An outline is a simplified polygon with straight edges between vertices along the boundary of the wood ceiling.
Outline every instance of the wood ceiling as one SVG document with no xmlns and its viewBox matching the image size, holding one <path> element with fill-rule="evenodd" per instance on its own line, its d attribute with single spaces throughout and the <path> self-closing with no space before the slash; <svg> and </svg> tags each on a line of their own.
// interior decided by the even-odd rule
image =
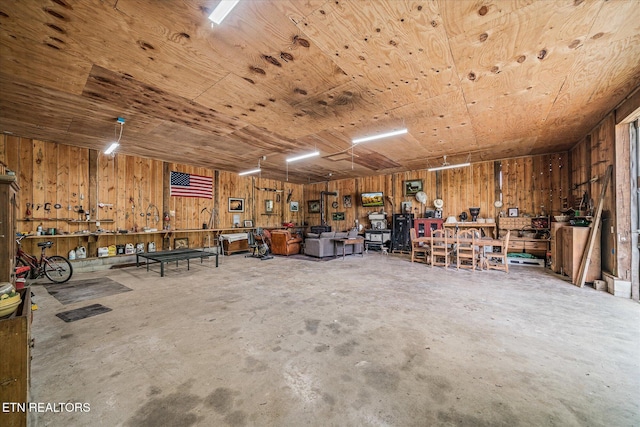
<svg viewBox="0 0 640 427">
<path fill-rule="evenodd" d="M 568 0 L 564 1 L 502 0 L 369 1 L 357 0 L 242 0 L 221 25 L 212 27 L 207 18 L 218 0 L 159 1 L 155 0 L 6 0 L 0 3 L 0 131 L 8 134 L 104 150 L 114 138 L 117 117 L 126 119 L 120 153 L 233 171 L 253 169 L 264 154 L 262 177 L 287 180 L 286 157 L 318 149 L 322 156 L 289 165 L 288 180 L 301 183 L 396 172 L 440 165 L 445 154 L 451 163 L 471 158 L 472 162 L 567 150 L 588 133 L 602 118 L 640 85 L 640 7 L 637 0 Z M 351 147 L 351 138 L 407 127 L 407 135 Z"/>
</svg>

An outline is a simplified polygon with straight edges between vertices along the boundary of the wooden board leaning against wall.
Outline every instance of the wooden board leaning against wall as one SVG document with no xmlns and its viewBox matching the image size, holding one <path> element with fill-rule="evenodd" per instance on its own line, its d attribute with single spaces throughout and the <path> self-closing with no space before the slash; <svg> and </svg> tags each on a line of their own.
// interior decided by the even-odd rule
<svg viewBox="0 0 640 427">
<path fill-rule="evenodd" d="M 544 212 L 548 215 L 558 215 L 563 207 L 563 199 L 569 192 L 569 171 L 567 165 L 567 153 L 531 156 L 500 161 L 474 163 L 468 167 L 431 172 L 426 169 L 379 176 L 330 181 L 304 185 L 304 200 L 319 200 L 321 191 L 338 192 L 338 197 L 325 196 L 326 223 L 334 230 L 345 230 L 354 226 L 356 218 L 365 227 L 369 227 L 368 214 L 381 208 L 365 208 L 361 206 L 360 193 L 384 191 L 385 201 L 384 209 L 391 228 L 391 214 L 401 212 L 403 202 L 410 202 L 412 212 L 416 218 L 423 217 L 426 209 L 434 209 L 433 201 L 438 198 L 444 200 L 443 218 L 460 215 L 471 207 L 480 207 L 480 218 L 497 218 L 501 211 L 505 216 L 509 207 L 518 208 L 520 215 L 536 216 Z M 419 181 L 428 198 L 423 206 L 413 195 L 405 195 L 405 181 Z M 304 220 L 309 225 L 320 225 L 320 213 L 309 213 L 305 204 Z M 502 209 L 495 208 L 494 203 L 501 195 L 503 203 Z M 344 213 L 344 220 L 333 220 L 334 212 Z M 352 206 L 344 207 L 344 196 L 350 196 Z M 337 208 L 332 207 L 333 200 L 339 204 Z"/>
<path fill-rule="evenodd" d="M 244 211 L 239 213 L 242 227 L 245 220 L 251 220 L 254 227 L 281 227 L 283 222 L 301 223 L 301 212 L 291 212 L 285 204 L 290 190 L 292 200 L 302 200 L 302 185 L 279 182 L 254 176 L 240 177 L 236 174 L 180 164 L 166 163 L 156 160 L 119 154 L 108 156 L 86 149 L 60 144 L 2 135 L 0 139 L 0 159 L 17 173 L 21 189 L 18 195 L 19 215 L 18 230 L 27 233 L 35 232 L 40 223 L 45 230 L 55 228 L 59 236 L 45 236 L 41 239 L 31 239 L 23 241 L 23 247 L 30 253 L 38 252 L 36 242 L 46 239 L 54 239 L 55 245 L 47 254 L 67 255 L 70 250 L 87 244 L 87 235 L 76 234 L 84 230 L 93 232 L 98 227 L 96 221 L 100 221 L 100 228 L 108 231 L 125 230 L 131 232 L 137 229 L 139 233 L 119 235 L 102 235 L 96 243 L 99 247 L 126 242 L 147 244 L 153 241 L 158 249 L 162 247 L 164 233 L 142 233 L 143 226 L 161 231 L 169 224 L 174 237 L 188 237 L 190 247 L 209 246 L 211 233 L 202 232 L 203 224 L 209 224 L 211 212 L 215 208 L 214 228 L 233 229 L 234 213 L 228 211 L 230 197 L 245 200 Z M 171 170 L 213 178 L 212 198 L 169 197 L 169 174 Z M 273 211 L 266 215 L 265 206 L 266 200 L 273 200 Z M 90 222 L 86 222 L 86 215 L 78 213 L 81 205 L 83 211 L 89 211 Z M 278 189 L 278 192 L 258 190 L 258 188 Z M 169 214 L 169 222 L 164 221 L 165 214 Z M 59 233 L 70 233 L 62 238 Z"/>
</svg>

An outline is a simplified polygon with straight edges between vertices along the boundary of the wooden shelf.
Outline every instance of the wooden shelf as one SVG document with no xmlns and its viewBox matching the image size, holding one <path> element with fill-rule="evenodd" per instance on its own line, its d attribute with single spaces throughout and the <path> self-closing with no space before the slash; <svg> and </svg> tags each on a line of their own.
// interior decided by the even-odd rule
<svg viewBox="0 0 640 427">
<path fill-rule="evenodd" d="M 65 220 L 69 223 L 95 223 L 97 222 L 112 223 L 115 221 L 112 219 L 106 219 L 92 220 L 86 221 L 88 220 L 77 220 L 67 219 Z"/>
</svg>

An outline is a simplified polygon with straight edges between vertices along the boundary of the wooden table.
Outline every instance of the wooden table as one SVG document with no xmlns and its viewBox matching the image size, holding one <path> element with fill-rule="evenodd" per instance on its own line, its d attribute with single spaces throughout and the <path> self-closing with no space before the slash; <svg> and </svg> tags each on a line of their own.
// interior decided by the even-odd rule
<svg viewBox="0 0 640 427">
<path fill-rule="evenodd" d="M 444 222 L 443 225 L 446 228 L 451 228 L 455 229 L 457 227 L 460 229 L 466 229 L 473 228 L 481 230 L 486 236 L 490 233 L 489 237 L 493 238 L 496 237 L 496 223 L 481 223 L 468 221 L 466 222 L 460 222 L 450 223 Z"/>
<path fill-rule="evenodd" d="M 364 256 L 364 238 L 338 238 L 336 239 L 331 239 L 334 243 L 334 258 L 336 258 L 338 253 L 337 250 L 338 243 L 342 243 L 342 256 L 344 260 L 346 251 L 346 245 L 353 245 L 353 254 L 357 253 L 356 252 L 356 244 L 362 244 L 363 246 L 360 253 L 363 258 Z"/>
<path fill-rule="evenodd" d="M 499 239 L 489 238 L 470 239 L 466 238 L 460 239 L 458 240 L 456 237 L 446 238 L 447 244 L 455 244 L 459 242 L 464 243 L 473 244 L 479 247 L 480 262 L 481 270 L 483 265 L 484 257 L 484 248 L 487 246 L 499 246 L 503 244 L 503 241 Z M 431 238 L 419 238 L 414 240 L 414 242 L 423 242 L 431 245 Z M 433 243 L 444 243 L 445 239 L 443 238 L 433 238 Z"/>
</svg>

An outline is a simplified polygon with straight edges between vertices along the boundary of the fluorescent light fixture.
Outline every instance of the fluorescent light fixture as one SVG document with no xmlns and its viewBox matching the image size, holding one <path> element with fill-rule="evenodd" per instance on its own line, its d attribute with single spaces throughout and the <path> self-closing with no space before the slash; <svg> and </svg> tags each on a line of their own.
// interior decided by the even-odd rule
<svg viewBox="0 0 640 427">
<path fill-rule="evenodd" d="M 106 155 L 108 155 L 112 153 L 116 150 L 119 145 L 118 141 L 113 143 L 104 151 L 105 156 Z"/>
<path fill-rule="evenodd" d="M 220 0 L 220 2 L 209 16 L 209 19 L 213 22 L 219 25 L 237 4 L 240 0 Z"/>
<path fill-rule="evenodd" d="M 435 171 L 455 168 L 464 167 L 470 166 L 470 163 L 466 162 L 468 163 L 452 164 L 447 164 L 442 166 L 430 168 L 426 169 L 429 171 Z"/>
<path fill-rule="evenodd" d="M 320 154 L 320 152 L 318 151 L 314 151 L 316 152 L 313 152 L 298 156 L 286 159 L 286 162 L 292 162 L 308 158 L 316 156 Z"/>
<path fill-rule="evenodd" d="M 406 129 L 402 129 L 381 134 L 358 138 L 352 140 L 352 143 L 355 144 L 371 141 L 384 138 L 400 135 L 405 134 L 409 131 L 405 128 Z"/>
<path fill-rule="evenodd" d="M 457 164 L 449 164 L 446 160 L 447 156 L 443 156 L 444 160 L 442 166 L 428 168 L 427 171 L 434 171 L 450 169 L 470 166 L 470 162 L 461 163 Z M 470 155 L 469 158 L 470 160 Z"/>
<path fill-rule="evenodd" d="M 251 170 L 250 170 L 238 173 L 239 176 L 247 175 L 256 173 L 261 172 L 261 169 L 259 168 Z"/>
</svg>

